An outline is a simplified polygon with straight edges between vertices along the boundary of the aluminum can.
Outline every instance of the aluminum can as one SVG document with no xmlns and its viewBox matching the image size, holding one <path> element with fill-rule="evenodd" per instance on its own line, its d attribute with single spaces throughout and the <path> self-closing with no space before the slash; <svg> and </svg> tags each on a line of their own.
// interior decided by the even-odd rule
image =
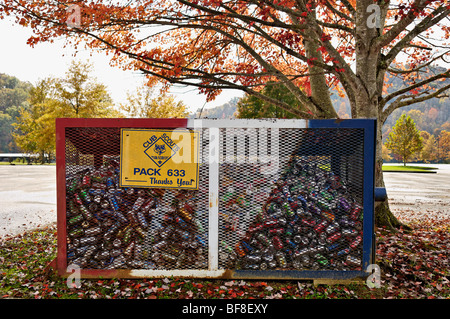
<svg viewBox="0 0 450 319">
<path fill-rule="evenodd" d="M 119 211 L 113 211 L 115 212 L 111 212 L 112 216 L 120 223 L 122 224 L 126 224 L 128 223 L 128 219 Z"/>
<path fill-rule="evenodd" d="M 248 254 L 250 255 L 246 255 L 245 259 L 250 263 L 251 263 L 255 264 L 254 263 L 258 264 L 260 263 L 262 258 L 261 255 L 253 254 Z"/>
<path fill-rule="evenodd" d="M 103 235 L 104 239 L 108 240 L 113 236 L 115 232 L 119 230 L 120 223 L 119 225 L 117 222 L 112 225 L 111 226 Z"/>
<path fill-rule="evenodd" d="M 269 233 L 272 235 L 283 235 L 281 234 L 285 233 L 285 229 L 283 228 L 271 228 L 273 229 L 269 229 Z"/>
<path fill-rule="evenodd" d="M 331 234 L 336 232 L 340 228 L 339 224 L 335 223 L 331 223 L 333 224 L 328 225 L 325 230 L 327 234 Z"/>
<path fill-rule="evenodd" d="M 82 246 L 91 245 L 95 244 L 99 241 L 97 237 L 92 236 L 90 237 L 83 237 L 79 239 L 79 244 Z"/>
<path fill-rule="evenodd" d="M 283 244 L 278 236 L 274 236 L 272 239 L 272 241 L 274 245 L 277 250 L 281 250 L 283 248 Z"/>
<path fill-rule="evenodd" d="M 108 194 L 109 203 L 110 203 L 112 208 L 116 211 L 119 211 L 120 208 L 116 197 L 114 195 Z M 103 205 L 102 206 L 103 208 Z"/>
<path fill-rule="evenodd" d="M 257 233 L 255 236 L 257 240 L 265 246 L 266 246 L 266 247 L 270 245 L 270 239 L 265 234 L 261 233 Z"/>
<path fill-rule="evenodd" d="M 73 229 L 68 233 L 69 237 L 79 237 L 84 235 L 84 230 L 81 228 L 77 228 Z"/>
<path fill-rule="evenodd" d="M 286 258 L 283 252 L 279 251 L 275 254 L 276 263 L 277 261 L 278 266 L 282 268 L 286 268 L 287 267 L 287 263 Z"/>
<path fill-rule="evenodd" d="M 340 256 L 344 256 L 349 254 L 351 250 L 350 248 L 346 248 L 344 249 L 343 249 L 336 253 L 338 254 L 335 254 L 339 257 Z"/>
<path fill-rule="evenodd" d="M 142 227 L 147 228 L 149 227 L 148 223 L 145 217 L 143 212 L 142 211 L 138 211 L 137 213 L 136 211 L 136 216 L 139 223 Z"/>
<path fill-rule="evenodd" d="M 361 215 L 361 207 L 359 205 L 355 205 L 355 206 L 350 213 L 349 217 L 351 218 L 349 219 L 355 220 L 355 221 L 359 219 Z"/>
<path fill-rule="evenodd" d="M 351 206 L 348 202 L 344 197 L 341 197 L 339 200 L 339 204 L 342 209 L 347 212 L 350 210 Z"/>
<path fill-rule="evenodd" d="M 84 231 L 85 235 L 91 237 L 89 236 L 94 236 L 98 235 L 102 233 L 102 231 L 101 227 L 95 226 L 97 227 L 92 227 L 87 229 Z"/>
<path fill-rule="evenodd" d="M 346 228 L 342 229 L 342 235 L 345 236 L 349 236 L 351 237 L 356 236 L 360 233 L 355 229 L 351 228 Z"/>
<path fill-rule="evenodd" d="M 235 247 L 235 250 L 238 255 L 238 256 L 243 257 L 246 255 L 246 254 L 243 248 L 242 247 L 241 242 L 238 242 Z"/>
<path fill-rule="evenodd" d="M 362 263 L 361 259 L 357 257 L 351 255 L 347 255 L 346 260 L 346 264 L 354 266 L 360 266 Z"/>
<path fill-rule="evenodd" d="M 160 241 L 152 246 L 152 248 L 154 251 L 158 251 L 164 249 L 168 246 L 168 241 L 164 240 Z"/>
<path fill-rule="evenodd" d="M 139 197 L 134 203 L 132 209 L 134 211 L 136 211 L 144 204 L 145 200 L 143 197 Z"/>
<path fill-rule="evenodd" d="M 337 232 L 335 233 L 326 238 L 327 243 L 331 244 L 335 242 L 341 238 L 341 233 L 339 232 Z"/>
<path fill-rule="evenodd" d="M 328 221 L 327 220 L 323 220 L 314 227 L 314 231 L 317 233 L 320 233 L 324 231 L 328 225 Z"/>
<path fill-rule="evenodd" d="M 72 217 L 68 220 L 68 224 L 70 225 L 74 225 L 83 221 L 84 219 L 85 218 L 81 215 L 77 215 L 73 217 Z"/>
<path fill-rule="evenodd" d="M 350 248 L 355 249 L 362 241 L 362 237 L 363 236 L 359 235 L 350 243 Z"/>
</svg>

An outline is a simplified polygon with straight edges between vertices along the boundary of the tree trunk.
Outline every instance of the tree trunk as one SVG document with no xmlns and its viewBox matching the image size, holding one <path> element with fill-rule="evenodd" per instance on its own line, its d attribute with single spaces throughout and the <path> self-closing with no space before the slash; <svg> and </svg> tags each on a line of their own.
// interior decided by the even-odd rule
<svg viewBox="0 0 450 319">
<path fill-rule="evenodd" d="M 375 178 L 375 187 L 385 187 L 383 177 L 382 166 L 383 162 L 382 157 L 382 128 L 381 111 L 378 104 L 381 99 L 382 93 L 383 81 L 385 70 L 380 67 L 380 52 L 373 45 L 374 41 L 379 35 L 379 30 L 370 26 L 367 22 L 370 17 L 367 8 L 370 4 L 373 4 L 373 0 L 358 0 L 356 3 L 357 14 L 355 39 L 356 43 L 356 71 L 355 104 L 355 108 L 356 114 L 352 114 L 352 118 L 373 118 L 377 119 L 376 145 Z M 379 202 L 375 203 L 375 222 L 377 226 L 386 226 L 388 229 L 393 230 L 401 225 L 392 213 L 389 206 L 387 198 L 384 202 Z"/>
<path fill-rule="evenodd" d="M 327 84 L 323 68 L 315 66 L 312 63 L 308 65 L 308 69 L 311 92 L 311 99 L 317 107 L 318 111 L 318 118 L 337 118 L 338 116 L 336 111 L 332 103 L 329 88 Z M 323 63 L 322 55 L 319 51 L 319 44 L 313 40 L 317 38 L 317 35 L 312 28 L 307 28 L 304 32 L 304 37 L 303 42 L 305 49 L 305 53 L 308 59 L 317 61 Z M 316 15 L 315 9 L 312 9 L 312 14 Z"/>
</svg>

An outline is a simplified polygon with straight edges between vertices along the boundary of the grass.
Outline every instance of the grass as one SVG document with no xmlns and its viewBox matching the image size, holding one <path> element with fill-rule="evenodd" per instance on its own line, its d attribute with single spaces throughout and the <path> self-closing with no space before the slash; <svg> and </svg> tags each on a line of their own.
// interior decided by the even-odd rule
<svg viewBox="0 0 450 319">
<path fill-rule="evenodd" d="M 410 172 L 431 173 L 435 173 L 435 171 L 439 168 L 431 167 L 416 166 L 412 166 L 406 165 L 408 166 L 398 165 L 383 165 L 383 171 L 386 172 Z"/>
</svg>

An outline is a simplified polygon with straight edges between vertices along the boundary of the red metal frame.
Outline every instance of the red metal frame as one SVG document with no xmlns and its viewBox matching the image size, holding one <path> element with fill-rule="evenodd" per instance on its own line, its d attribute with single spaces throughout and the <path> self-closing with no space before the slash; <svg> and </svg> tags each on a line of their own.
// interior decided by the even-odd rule
<svg viewBox="0 0 450 319">
<path fill-rule="evenodd" d="M 56 121 L 56 177 L 57 199 L 57 250 L 56 267 L 57 271 L 60 276 L 67 276 L 67 236 L 66 213 L 66 189 L 65 160 L 65 127 L 94 127 L 143 128 L 187 128 L 188 119 L 150 119 L 110 118 L 58 118 Z M 100 275 L 107 277 L 114 277 L 119 276 L 120 271 L 116 270 L 82 270 L 83 277 L 97 277 Z"/>
<path fill-rule="evenodd" d="M 66 210 L 66 160 L 65 155 L 66 127 L 107 128 L 186 128 L 190 124 L 188 119 L 83 119 L 61 118 L 56 120 L 56 139 L 57 207 L 57 222 L 58 230 L 57 237 L 58 241 L 56 265 L 57 272 L 61 276 L 67 276 L 71 274 L 67 270 L 67 245 Z M 373 239 L 373 223 L 373 161 L 369 161 L 373 155 L 374 146 L 373 123 L 366 124 L 368 120 L 350 120 L 337 123 L 333 120 L 317 120 L 317 123 L 311 120 L 311 127 L 360 127 L 365 128 L 364 154 L 365 158 L 364 184 L 364 235 L 364 269 L 368 262 L 373 262 L 373 258 L 369 261 L 373 248 L 370 244 Z M 236 270 L 213 270 L 212 272 L 204 271 L 205 277 L 217 278 L 250 279 L 300 279 L 350 279 L 367 276 L 366 271 L 296 271 L 272 270 L 268 271 Z M 131 269 L 81 269 L 81 278 L 97 278 L 101 276 L 105 278 L 133 278 L 147 275 Z M 168 276 L 173 275 L 177 276 L 177 271 L 167 271 Z M 187 273 L 181 275 L 194 276 Z"/>
</svg>

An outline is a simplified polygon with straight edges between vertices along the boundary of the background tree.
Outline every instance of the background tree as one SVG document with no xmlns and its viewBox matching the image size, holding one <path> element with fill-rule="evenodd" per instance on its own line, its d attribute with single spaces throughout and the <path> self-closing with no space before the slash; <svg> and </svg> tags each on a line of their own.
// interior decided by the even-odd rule
<svg viewBox="0 0 450 319">
<path fill-rule="evenodd" d="M 382 157 L 384 161 L 388 161 L 392 160 L 392 156 L 390 156 L 390 152 L 384 143 L 382 146 Z"/>
<path fill-rule="evenodd" d="M 107 87 L 103 84 L 98 82 L 92 76 L 93 65 L 88 62 L 73 61 L 67 71 L 64 78 L 55 80 L 54 88 L 62 110 L 61 116 L 70 117 L 104 117 L 111 113 L 113 102 L 107 91 Z"/>
<path fill-rule="evenodd" d="M 293 114 L 278 106 L 270 103 L 255 96 L 246 94 L 243 98 L 240 99 L 237 105 L 237 118 L 293 118 L 298 117 Z M 272 82 L 267 84 L 261 91 L 261 93 L 274 99 L 290 105 L 299 108 L 299 102 L 283 83 Z"/>
<path fill-rule="evenodd" d="M 44 163 L 46 158 L 50 161 L 55 149 L 54 128 L 55 130 L 54 119 L 57 108 L 58 101 L 51 97 L 51 79 L 40 80 L 37 85 L 30 90 L 29 95 L 29 107 L 21 108 L 19 112 L 19 116 L 16 123 L 12 123 L 15 129 L 13 136 L 16 144 L 26 153 L 39 154 L 42 163 Z"/>
<path fill-rule="evenodd" d="M 420 131 L 420 136 L 422 137 L 422 141 L 423 147 L 420 152 L 415 153 L 412 158 L 417 160 L 420 161 L 427 163 L 433 162 L 437 160 L 437 145 L 435 137 L 431 134 L 426 131 Z"/>
<path fill-rule="evenodd" d="M 96 82 L 90 77 L 91 68 L 90 64 L 73 62 L 67 72 L 64 79 L 50 78 L 39 81 L 35 86 L 30 89 L 28 101 L 29 106 L 20 108 L 16 122 L 12 124 L 14 128 L 13 136 L 16 144 L 25 152 L 40 154 L 42 162 L 46 160 L 50 161 L 55 151 L 55 119 L 63 117 L 117 117 L 121 116 L 119 112 L 113 108 L 112 100 L 106 90 L 105 86 Z"/>
<path fill-rule="evenodd" d="M 174 83 L 198 87 L 211 100 L 224 89 L 238 89 L 282 108 L 298 117 L 308 118 L 334 118 L 338 116 L 331 102 L 328 87 L 342 89 L 350 104 L 352 118 L 378 118 L 376 172 L 376 186 L 384 186 L 382 172 L 381 127 L 389 115 L 398 108 L 435 98 L 443 98 L 450 87 L 450 83 L 440 81 L 450 77 L 450 70 L 446 67 L 439 73 L 425 72 L 437 61 L 446 66 L 449 53 L 449 28 L 445 23 L 450 13 L 450 3 L 446 0 L 294 0 L 261 1 L 181 0 L 162 1 L 148 0 L 119 2 L 115 1 L 32 0 L 28 1 L 4 0 L 0 5 L 0 17 L 15 14 L 18 23 L 32 27 L 35 34 L 28 41 L 30 45 L 64 35 L 70 43 L 101 50 L 111 54 L 113 65 L 141 71 L 148 77 L 149 85 L 161 82 L 167 87 Z M 294 107 L 264 94 L 261 90 L 269 81 L 282 82 L 296 98 L 300 107 Z M 399 224 L 385 202 L 376 204 L 376 223 L 396 228 Z M 386 89 L 386 79 L 391 76 L 407 80 L 405 87 L 393 92 Z M 309 90 L 302 91 L 301 87 L 309 86 Z M 75 3 L 78 10 L 72 10 Z"/>
<path fill-rule="evenodd" d="M 442 130 L 438 138 L 438 160 L 442 160 L 447 162 L 447 164 L 450 160 L 450 131 Z"/>
<path fill-rule="evenodd" d="M 423 146 L 423 139 L 420 134 L 415 125 L 414 121 L 408 116 L 402 115 L 393 128 L 387 139 L 386 146 L 391 152 L 398 155 L 402 160 L 405 167 L 407 161 L 414 153 L 422 150 Z"/>
<path fill-rule="evenodd" d="M 27 106 L 28 93 L 32 86 L 29 82 L 23 82 L 16 78 L 16 77 L 0 73 L 0 152 L 18 152 L 20 151 L 19 147 L 15 144 L 13 137 L 11 133 L 13 129 L 12 124 L 17 116 L 19 116 L 19 109 L 28 107 Z"/>
<path fill-rule="evenodd" d="M 176 102 L 174 96 L 167 94 L 160 94 L 155 97 L 152 89 L 144 85 L 137 88 L 134 94 L 127 93 L 127 103 L 120 105 L 120 109 L 125 112 L 125 116 L 132 117 L 155 118 L 180 118 L 187 117 L 186 106 L 181 102 Z"/>
</svg>

